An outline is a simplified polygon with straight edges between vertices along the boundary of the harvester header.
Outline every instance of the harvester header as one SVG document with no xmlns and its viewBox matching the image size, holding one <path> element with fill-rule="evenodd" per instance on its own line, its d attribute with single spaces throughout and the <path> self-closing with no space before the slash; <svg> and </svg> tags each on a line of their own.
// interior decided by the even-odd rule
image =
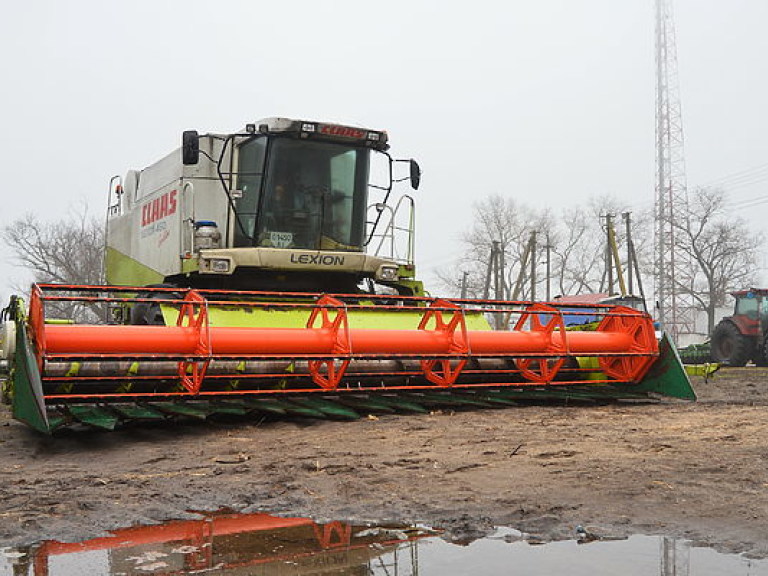
<svg viewBox="0 0 768 576">
<path fill-rule="evenodd" d="M 390 157 L 386 132 L 313 121 L 269 118 L 230 134 L 183 133 L 181 147 L 147 168 L 112 180 L 107 223 L 106 272 L 109 286 L 33 285 L 28 306 L 16 296 L 4 311 L 0 358 L 11 371 L 6 391 L 16 418 L 47 434 L 72 423 L 110 429 L 126 422 L 248 415 L 352 419 L 369 412 L 424 412 L 432 408 L 497 407 L 543 400 L 588 402 L 668 396 L 689 399 L 695 397 L 674 349 L 655 333 L 649 314 L 622 306 L 454 299 L 429 297 L 414 274 L 414 199 L 396 188 L 401 181 L 419 187 L 421 173 L 417 162 Z M 565 314 L 589 316 L 591 329 L 568 330 Z M 385 176 L 383 184 L 374 184 L 376 171 Z M 407 167 L 406 176 L 397 174 L 400 161 Z"/>
<path fill-rule="evenodd" d="M 78 422 L 110 430 L 122 422 L 250 414 L 352 419 L 368 412 L 422 412 L 435 407 L 497 407 L 535 400 L 597 401 L 646 398 L 657 395 L 691 399 L 695 397 L 668 341 L 657 342 L 648 314 L 620 306 L 599 309 L 600 322 L 593 331 L 567 331 L 559 307 L 541 303 L 453 300 L 412 297 L 344 295 L 248 292 L 222 292 L 188 289 L 35 285 L 27 314 L 18 298 L 6 313 L 17 328 L 12 392 L 14 415 L 44 433 Z M 165 326 L 129 326 L 98 323 L 51 323 L 46 310 L 72 304 L 87 307 L 157 306 Z M 509 330 L 491 331 L 488 316 L 503 315 Z"/>
</svg>

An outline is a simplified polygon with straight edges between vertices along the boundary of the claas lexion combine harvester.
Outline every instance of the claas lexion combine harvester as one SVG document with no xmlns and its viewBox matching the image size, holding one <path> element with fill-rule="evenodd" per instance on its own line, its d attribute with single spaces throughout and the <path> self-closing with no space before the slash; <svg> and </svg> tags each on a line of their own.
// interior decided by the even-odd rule
<svg viewBox="0 0 768 576">
<path fill-rule="evenodd" d="M 691 399 L 695 396 L 673 348 L 663 336 L 660 340 L 647 313 L 623 306 L 590 306 L 583 314 L 600 318 L 587 330 L 566 330 L 563 311 L 554 303 L 429 298 L 414 273 L 414 203 L 411 196 L 393 190 L 403 180 L 418 188 L 421 173 L 416 161 L 391 158 L 385 132 L 321 123 L 270 117 L 234 134 L 184 133 L 182 147 L 149 167 L 111 180 L 106 236 L 106 286 L 34 285 L 27 303 L 15 296 L 3 313 L 3 362 L 10 374 L 5 387 L 16 418 L 45 433 L 78 423 L 110 429 L 123 422 L 252 414 L 349 419 L 376 412 L 424 412 L 434 408 L 495 407 L 544 400 L 593 401 L 646 398 L 657 395 Z M 408 176 L 396 178 L 401 164 Z"/>
</svg>

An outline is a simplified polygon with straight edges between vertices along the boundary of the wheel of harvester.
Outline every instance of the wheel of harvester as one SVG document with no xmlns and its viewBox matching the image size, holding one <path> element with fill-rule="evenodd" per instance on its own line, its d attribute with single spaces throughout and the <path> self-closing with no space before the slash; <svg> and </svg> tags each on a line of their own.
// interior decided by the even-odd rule
<svg viewBox="0 0 768 576">
<path fill-rule="evenodd" d="M 164 325 L 165 322 L 161 308 L 159 303 L 153 302 L 142 301 L 136 303 L 131 307 L 129 315 L 129 324 L 134 325 Z M 168 299 L 178 298 L 178 295 L 173 293 L 145 292 L 138 295 L 142 299 Z M 176 288 L 171 284 L 154 284 L 146 286 L 149 288 Z"/>
<path fill-rule="evenodd" d="M 751 359 L 753 346 L 750 338 L 746 337 L 740 333 L 737 327 L 733 323 L 726 321 L 722 321 L 716 326 L 713 332 L 711 340 L 711 353 L 714 361 L 725 364 L 729 366 L 743 366 Z"/>
</svg>

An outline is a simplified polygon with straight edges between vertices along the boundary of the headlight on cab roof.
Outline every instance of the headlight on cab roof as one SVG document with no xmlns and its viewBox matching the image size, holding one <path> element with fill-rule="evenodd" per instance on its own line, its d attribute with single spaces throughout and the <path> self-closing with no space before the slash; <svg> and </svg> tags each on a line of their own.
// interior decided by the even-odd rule
<svg viewBox="0 0 768 576">
<path fill-rule="evenodd" d="M 398 278 L 398 267 L 390 265 L 381 265 L 377 271 L 375 279 L 381 281 L 396 281 Z"/>
</svg>

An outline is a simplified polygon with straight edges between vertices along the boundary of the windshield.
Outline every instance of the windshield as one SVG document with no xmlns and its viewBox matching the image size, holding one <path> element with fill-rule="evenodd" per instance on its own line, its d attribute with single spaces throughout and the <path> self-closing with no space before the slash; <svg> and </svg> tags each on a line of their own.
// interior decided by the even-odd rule
<svg viewBox="0 0 768 576">
<path fill-rule="evenodd" d="M 264 139 L 253 140 L 241 148 L 239 163 L 239 186 L 243 195 L 238 201 L 238 215 L 243 229 L 236 233 L 236 245 L 253 245 L 266 247 L 361 251 L 364 241 L 369 165 L 369 150 L 340 144 L 284 138 L 276 138 L 271 141 L 267 153 L 263 184 L 260 168 L 254 168 L 264 161 Z"/>
<path fill-rule="evenodd" d="M 745 315 L 749 318 L 757 320 L 759 313 L 759 299 L 752 296 L 750 297 L 746 296 L 737 297 L 736 305 L 736 309 L 735 313 L 738 315 Z"/>
</svg>

